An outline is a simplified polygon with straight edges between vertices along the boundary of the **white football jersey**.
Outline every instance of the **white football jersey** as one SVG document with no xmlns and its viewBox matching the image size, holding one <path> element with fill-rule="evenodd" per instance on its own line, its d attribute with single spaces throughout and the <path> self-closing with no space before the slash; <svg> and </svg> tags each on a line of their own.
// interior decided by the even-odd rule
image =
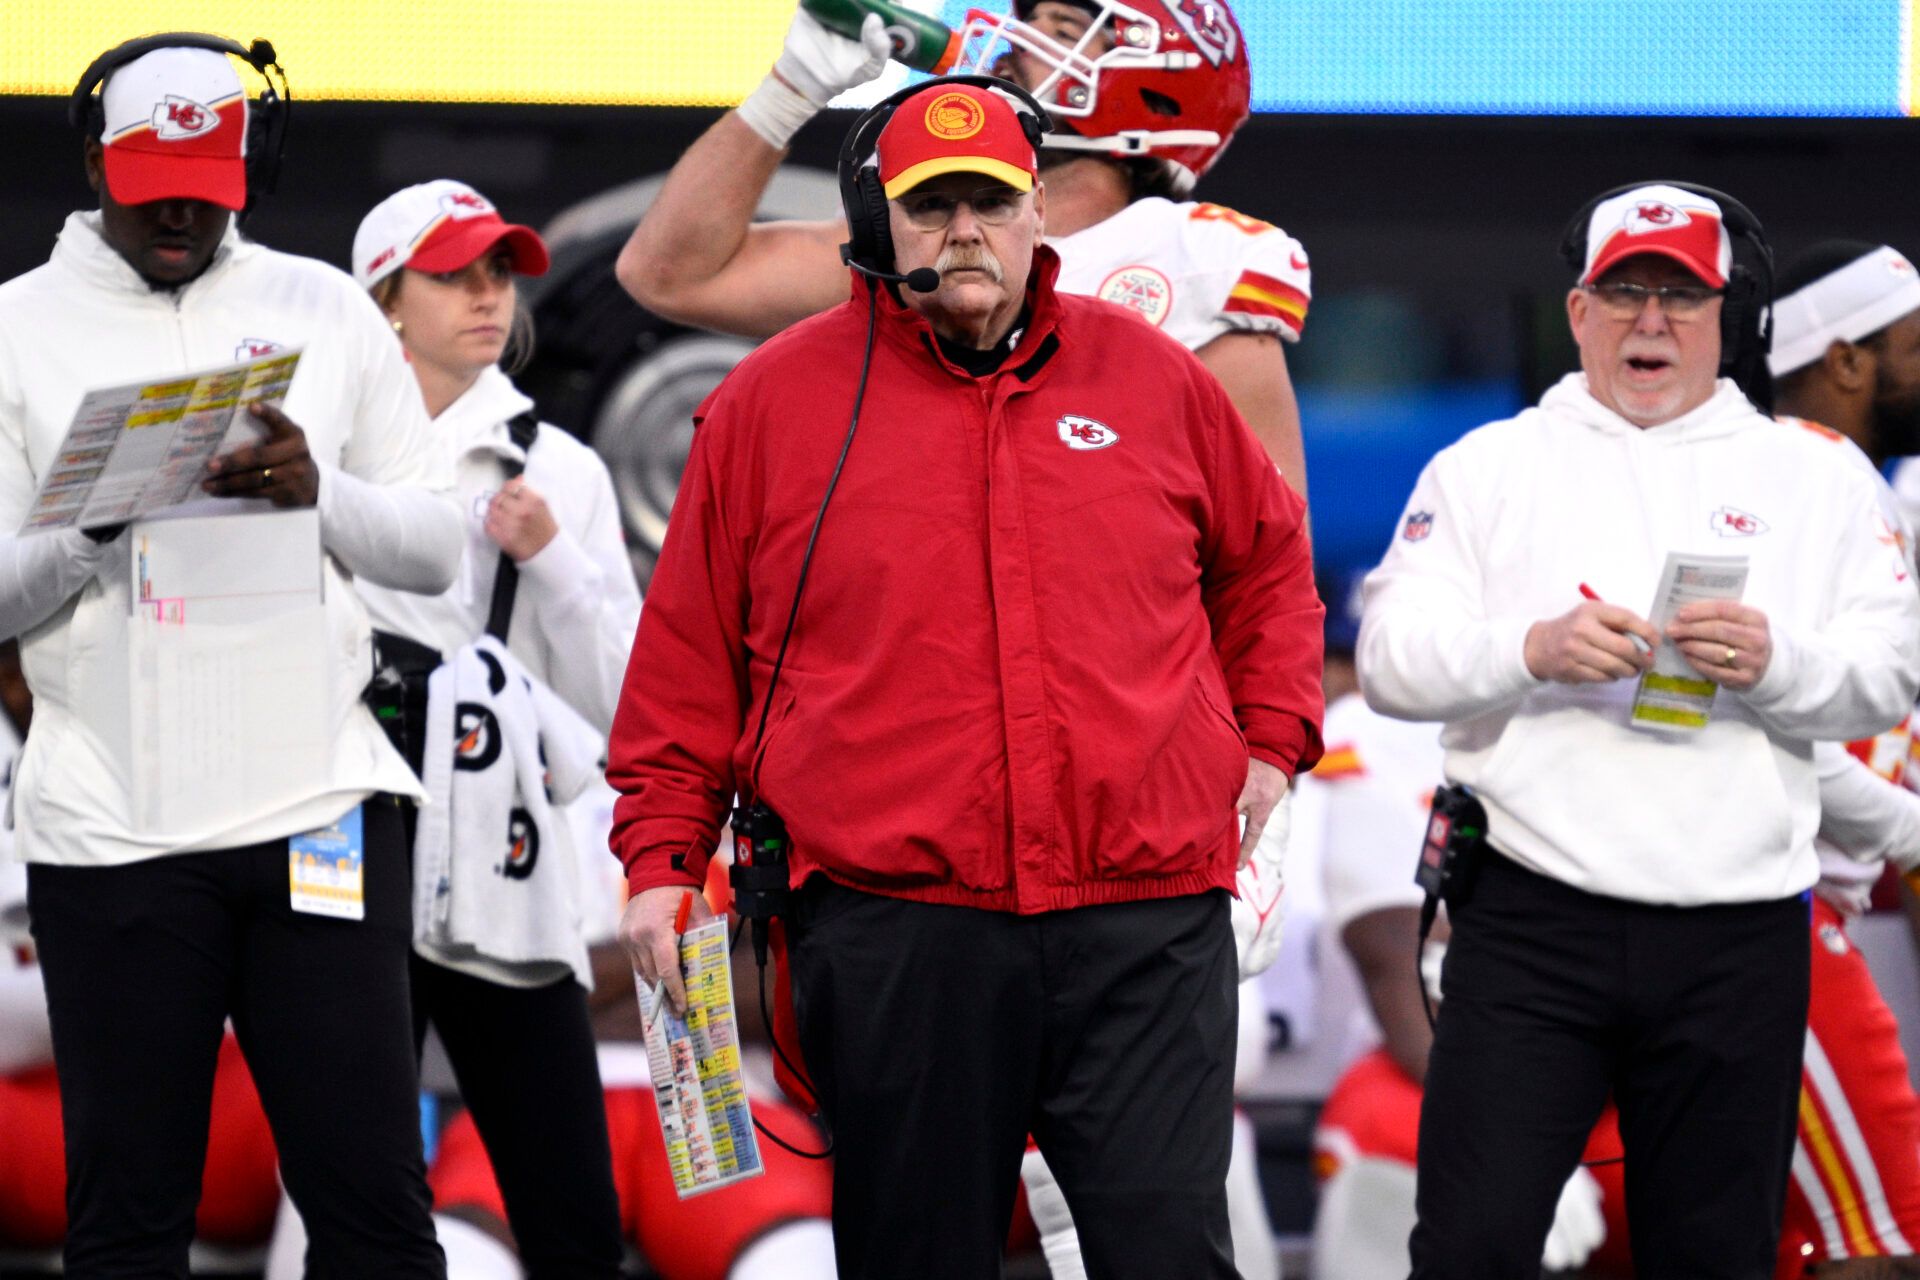
<svg viewBox="0 0 1920 1280">
<path fill-rule="evenodd" d="M 1068 236 L 1049 239 L 1063 261 L 1057 287 L 1065 293 L 1099 297 L 1130 308 L 1193 351 L 1230 331 L 1272 332 L 1289 342 L 1299 340 L 1310 300 L 1310 268 L 1300 242 L 1273 225 L 1217 205 L 1151 197 L 1134 202 L 1106 220 Z"/>
<path fill-rule="evenodd" d="M 1325 791 L 1326 814 L 1321 856 L 1327 926 L 1335 938 L 1353 919 L 1372 911 L 1395 907 L 1419 907 L 1424 897 L 1413 878 L 1425 835 L 1432 792 L 1445 781 L 1439 724 L 1395 720 L 1372 711 L 1358 694 L 1349 694 L 1329 705 L 1324 722 L 1325 755 L 1309 776 L 1312 786 Z"/>
<path fill-rule="evenodd" d="M 1332 701 L 1324 719 L 1325 754 L 1315 769 L 1297 780 L 1295 843 L 1289 850 L 1289 898 L 1297 866 L 1303 874 L 1313 861 L 1320 894 L 1319 947 L 1328 1007 L 1314 1020 L 1327 1023 L 1324 1050 L 1338 1070 L 1380 1042 L 1381 1034 L 1342 939 L 1346 926 L 1361 915 L 1390 908 L 1419 908 L 1424 898 L 1413 877 L 1425 835 L 1432 791 L 1444 781 L 1439 724 L 1398 721 L 1372 711 L 1357 692 Z M 1316 814 L 1319 821 L 1303 824 L 1299 814 Z M 1337 969 L 1351 975 L 1344 987 Z M 1429 941 L 1429 954 L 1443 945 Z"/>
</svg>

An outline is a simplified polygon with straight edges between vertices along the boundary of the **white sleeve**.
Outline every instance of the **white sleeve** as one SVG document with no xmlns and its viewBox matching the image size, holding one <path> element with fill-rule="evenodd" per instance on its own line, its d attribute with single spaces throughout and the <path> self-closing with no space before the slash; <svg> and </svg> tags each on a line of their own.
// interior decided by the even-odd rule
<svg viewBox="0 0 1920 1280">
<path fill-rule="evenodd" d="M 1224 332 L 1271 332 L 1290 344 L 1300 340 L 1311 299 L 1311 270 L 1301 243 L 1279 228 L 1213 204 L 1201 204 L 1194 207 L 1188 226 L 1190 251 L 1207 263 L 1224 260 L 1228 265 L 1226 294 L 1212 322 Z"/>
<path fill-rule="evenodd" d="M 358 342 L 365 375 L 341 466 L 320 462 L 319 503 L 323 543 L 355 576 L 392 589 L 437 595 L 452 585 L 464 550 L 464 533 L 454 496 L 453 461 L 446 441 L 432 430 L 416 381 L 370 300 L 366 300 L 367 314 L 342 318 L 357 330 L 344 340 Z"/>
<path fill-rule="evenodd" d="M 1920 865 L 1920 795 L 1886 780 L 1837 742 L 1814 743 L 1814 760 L 1819 781 L 1821 817 L 1818 835 L 1845 855 L 1860 862 L 1891 861 L 1903 872 Z"/>
<path fill-rule="evenodd" d="M 1523 653 L 1526 634 L 1534 619 L 1488 617 L 1479 542 L 1457 445 L 1441 453 L 1423 471 L 1383 561 L 1366 579 L 1363 619 L 1356 650 L 1360 681 L 1368 706 L 1385 715 L 1416 721 L 1452 721 L 1474 718 L 1518 701 L 1540 683 L 1526 668 Z"/>
<path fill-rule="evenodd" d="M 22 536 L 14 533 L 26 519 L 37 486 L 25 446 L 24 425 L 17 407 L 0 388 L 0 639 L 13 638 L 45 621 L 82 587 L 119 543 L 98 544 L 76 529 Z"/>
<path fill-rule="evenodd" d="M 1910 715 L 1920 683 L 1920 595 L 1909 567 L 1866 482 L 1860 482 L 1854 515 L 1841 526 L 1839 546 L 1821 552 L 1818 571 L 1829 577 L 1827 619 L 1816 631 L 1770 623 L 1774 655 L 1762 680 L 1744 695 L 1747 704 L 1769 727 L 1784 735 L 1811 740 L 1843 740 L 1873 735 Z"/>
<path fill-rule="evenodd" d="M 96 543 L 77 529 L 28 536 L 0 535 L 0 639 L 15 638 L 48 619 L 93 576 L 109 554 L 126 554 L 118 539 L 105 544 Z"/>
<path fill-rule="evenodd" d="M 393 589 L 435 596 L 451 586 L 458 568 L 461 532 L 457 511 L 450 495 L 411 487 L 373 483 L 321 462 L 320 507 L 324 545 L 358 578 Z"/>
<path fill-rule="evenodd" d="M 636 629 L 641 603 L 622 531 L 610 476 L 594 454 L 581 455 L 593 468 L 593 499 L 579 538 L 563 526 L 547 546 L 519 566 L 522 584 L 534 601 L 533 617 L 555 659 L 549 674 L 551 687 L 603 735 L 610 731 Z"/>
</svg>

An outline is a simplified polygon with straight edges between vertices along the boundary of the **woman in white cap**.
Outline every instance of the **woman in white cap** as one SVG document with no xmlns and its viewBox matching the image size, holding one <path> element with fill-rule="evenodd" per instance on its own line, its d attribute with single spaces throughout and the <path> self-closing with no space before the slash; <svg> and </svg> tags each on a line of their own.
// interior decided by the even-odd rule
<svg viewBox="0 0 1920 1280">
<path fill-rule="evenodd" d="M 578 871 L 566 823 L 556 807 L 596 778 L 640 607 L 607 468 L 592 451 L 559 428 L 536 424 L 531 404 L 501 368 L 503 357 L 526 354 L 531 324 L 517 306 L 514 276 L 543 274 L 549 255 L 535 231 L 504 222 L 492 204 L 465 183 L 440 180 L 404 188 L 364 218 L 354 243 L 354 276 L 373 295 L 405 349 L 434 424 L 455 454 L 459 499 L 468 524 L 465 560 L 453 586 L 437 597 L 362 586 L 380 641 L 381 676 L 433 801 L 416 815 L 414 1003 L 417 1037 L 436 1027 L 499 1178 L 522 1263 L 531 1276 L 615 1276 L 622 1256 L 619 1215 L 587 1001 L 591 977 L 581 930 Z"/>
</svg>

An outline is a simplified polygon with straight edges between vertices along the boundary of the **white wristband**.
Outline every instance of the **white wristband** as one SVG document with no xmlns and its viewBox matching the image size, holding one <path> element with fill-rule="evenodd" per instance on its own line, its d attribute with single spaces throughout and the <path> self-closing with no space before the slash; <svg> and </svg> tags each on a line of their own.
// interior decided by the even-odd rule
<svg viewBox="0 0 1920 1280">
<path fill-rule="evenodd" d="M 770 72 L 761 83 L 736 109 L 736 115 L 775 150 L 785 150 L 798 130 L 817 114 L 820 108 Z"/>
</svg>

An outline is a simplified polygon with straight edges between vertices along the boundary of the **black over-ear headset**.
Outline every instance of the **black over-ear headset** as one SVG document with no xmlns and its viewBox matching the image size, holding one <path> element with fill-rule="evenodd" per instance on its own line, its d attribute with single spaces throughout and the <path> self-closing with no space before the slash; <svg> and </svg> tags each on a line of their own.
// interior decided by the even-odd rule
<svg viewBox="0 0 1920 1280">
<path fill-rule="evenodd" d="M 1590 220 L 1600 203 L 1649 185 L 1669 186 L 1713 200 L 1722 209 L 1722 220 L 1733 245 L 1733 262 L 1726 281 L 1721 320 L 1721 374 L 1734 380 L 1758 408 L 1771 412 L 1771 378 L 1766 361 L 1772 342 L 1775 269 L 1774 256 L 1759 220 L 1743 203 L 1722 191 L 1698 184 L 1664 179 L 1622 185 L 1596 195 L 1575 214 L 1563 236 L 1559 253 L 1577 275 L 1584 269 Z"/>
<path fill-rule="evenodd" d="M 904 101 L 921 93 L 966 84 L 999 91 L 1016 98 L 1016 113 L 1027 140 L 1037 150 L 1051 125 L 1043 106 L 1025 88 L 996 77 L 968 74 L 933 78 L 902 88 L 873 105 L 858 117 L 843 141 L 838 160 L 838 179 L 850 239 L 841 249 L 842 260 L 854 269 L 875 278 L 905 283 L 923 293 L 938 287 L 937 277 L 920 282 L 894 274 L 894 251 L 889 224 L 888 203 L 877 167 L 866 163 L 876 148 L 878 136 Z"/>
<path fill-rule="evenodd" d="M 257 39 L 248 47 L 232 40 L 202 33 L 178 32 L 137 37 L 101 54 L 86 69 L 73 91 L 68 112 L 69 123 L 93 139 L 104 135 L 104 113 L 95 90 L 118 69 L 156 50 L 172 48 L 202 49 L 235 56 L 252 66 L 265 82 L 264 89 L 252 105 L 246 141 L 247 208 L 251 208 L 258 194 L 271 194 L 277 182 L 291 98 L 285 73 L 269 40 Z M 278 88 L 270 71 L 278 75 Z"/>
</svg>

